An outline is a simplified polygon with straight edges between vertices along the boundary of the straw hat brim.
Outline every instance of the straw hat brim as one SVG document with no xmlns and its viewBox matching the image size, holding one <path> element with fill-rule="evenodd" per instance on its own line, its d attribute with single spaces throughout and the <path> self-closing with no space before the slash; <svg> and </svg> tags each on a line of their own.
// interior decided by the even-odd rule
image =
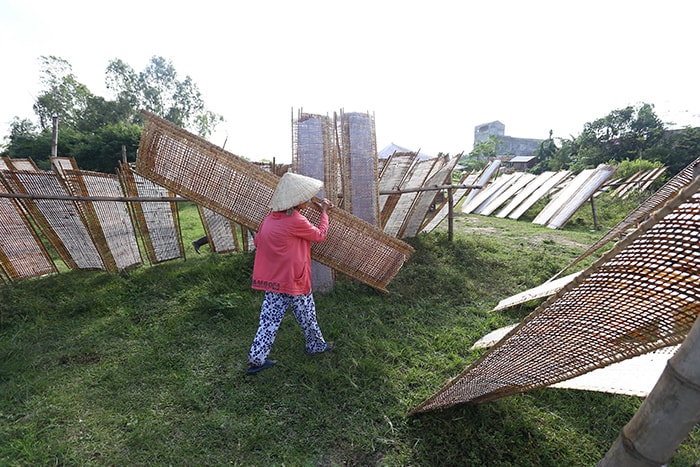
<svg viewBox="0 0 700 467">
<path fill-rule="evenodd" d="M 288 172 L 283 175 L 278 184 L 269 203 L 270 209 L 274 211 L 283 211 L 299 205 L 316 195 L 323 187 L 323 182 L 313 178 L 290 172 Z"/>
</svg>

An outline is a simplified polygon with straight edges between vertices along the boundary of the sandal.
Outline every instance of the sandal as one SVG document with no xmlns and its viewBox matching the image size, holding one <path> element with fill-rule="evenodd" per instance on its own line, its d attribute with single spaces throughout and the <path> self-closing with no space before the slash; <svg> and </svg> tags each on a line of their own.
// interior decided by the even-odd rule
<svg viewBox="0 0 700 467">
<path fill-rule="evenodd" d="M 315 352 L 304 351 L 308 355 L 313 355 L 322 353 L 329 352 L 333 349 L 334 345 L 334 342 L 330 341 L 332 342 L 326 342 L 326 346 L 323 350 Z"/>
<path fill-rule="evenodd" d="M 267 359 L 266 359 L 264 363 L 262 365 L 258 366 L 249 365 L 249 367 L 246 372 L 247 375 L 251 375 L 263 370 L 271 367 L 277 363 L 275 360 Z"/>
</svg>

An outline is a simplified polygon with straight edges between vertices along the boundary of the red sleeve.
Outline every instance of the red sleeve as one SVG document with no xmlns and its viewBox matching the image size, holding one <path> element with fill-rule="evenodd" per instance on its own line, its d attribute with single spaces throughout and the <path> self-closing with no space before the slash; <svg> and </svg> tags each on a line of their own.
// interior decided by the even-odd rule
<svg viewBox="0 0 700 467">
<path fill-rule="evenodd" d="M 327 235 L 329 223 L 329 218 L 327 212 L 322 212 L 319 222 L 319 226 L 315 227 L 305 216 L 299 214 L 299 221 L 295 223 L 293 233 L 296 236 L 312 242 L 320 242 L 325 240 Z"/>
</svg>

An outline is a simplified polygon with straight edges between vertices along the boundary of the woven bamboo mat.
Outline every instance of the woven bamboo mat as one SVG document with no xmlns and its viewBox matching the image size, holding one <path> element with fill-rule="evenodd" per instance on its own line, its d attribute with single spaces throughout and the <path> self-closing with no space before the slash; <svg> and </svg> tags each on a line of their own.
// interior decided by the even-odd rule
<svg viewBox="0 0 700 467">
<path fill-rule="evenodd" d="M 431 209 L 437 209 L 435 201 L 439 193 L 438 191 L 426 191 L 419 192 L 400 230 L 400 237 L 405 238 L 412 238 L 416 236 L 422 227 L 428 223 L 428 217 Z M 435 166 L 433 172 L 428 178 L 424 186 L 428 187 L 444 185 L 450 183 L 453 170 L 459 159 L 459 156 L 447 156 L 437 158 L 442 162 Z"/>
<path fill-rule="evenodd" d="M 615 166 L 611 166 L 601 165 L 595 169 L 585 170 L 580 173 L 572 180 L 557 194 L 556 198 L 552 199 L 533 220 L 533 223 L 544 225 L 554 229 L 561 228 L 583 204 L 587 202 L 593 195 L 617 169 Z"/>
<path fill-rule="evenodd" d="M 179 222 L 177 202 L 131 202 L 131 211 L 134 217 L 134 222 L 141 236 L 148 260 L 153 264 L 184 257 L 185 255 Z M 127 163 L 121 163 L 118 175 L 126 193 L 130 197 L 172 197 L 175 195 L 166 189 L 135 173 Z"/>
<path fill-rule="evenodd" d="M 385 204 L 381 215 L 384 222 L 384 231 L 388 234 L 394 236 L 399 236 L 401 228 L 405 221 L 415 200 L 418 196 L 418 191 L 402 193 L 398 195 L 390 195 Z M 438 158 L 431 158 L 418 161 L 412 166 L 402 182 L 399 189 L 406 190 L 421 188 L 432 171 L 436 163 L 438 163 Z"/>
<path fill-rule="evenodd" d="M 338 207 L 341 201 L 338 196 L 340 188 L 338 183 L 339 161 L 339 146 L 334 124 L 330 117 L 299 112 L 299 116 L 293 123 L 293 130 L 294 140 L 292 162 L 292 167 L 295 173 L 315 178 L 324 182 L 324 186 L 318 195 L 319 198 L 327 198 Z M 333 269 L 316 261 L 312 261 L 312 282 L 314 290 L 321 292 L 326 292 L 332 289 L 335 279 Z"/>
<path fill-rule="evenodd" d="M 447 407 L 466 402 L 481 403 L 551 385 L 635 356 L 682 342 L 700 314 L 700 177 L 698 177 L 634 232 L 589 268 L 544 303 L 497 344 L 434 395 L 417 407 L 412 413 Z"/>
<path fill-rule="evenodd" d="M 57 199 L 22 199 L 21 203 L 52 246 L 66 266 L 72 269 L 91 269 L 104 270 L 105 266 L 87 227 L 74 201 Z M 65 196 L 69 194 L 56 173 L 36 170 L 32 171 L 13 170 L 4 172 L 3 177 L 10 190 L 15 193 L 46 196 Z"/>
<path fill-rule="evenodd" d="M 19 280 L 55 273 L 57 269 L 36 233 L 15 202 L 8 198 L 0 198 L 0 267 L 10 280 Z M 5 194 L 10 193 L 4 183 L 0 183 L 0 192 Z"/>
<path fill-rule="evenodd" d="M 80 200 L 76 202 L 87 226 L 90 231 L 107 270 L 114 273 L 143 263 L 135 229 L 126 203 L 115 201 L 86 201 Z M 70 158 L 58 158 L 53 161 L 54 167 L 61 177 L 62 181 L 71 195 L 85 197 L 124 197 L 124 192 L 117 176 L 103 173 L 78 170 L 74 160 Z"/>
<path fill-rule="evenodd" d="M 548 386 L 553 388 L 583 390 L 643 397 L 648 396 L 660 376 L 668 361 L 681 345 L 676 345 L 656 350 L 596 369 L 585 374 Z M 471 346 L 470 350 L 489 348 L 493 346 L 518 325 L 516 324 L 493 330 Z"/>
<path fill-rule="evenodd" d="M 341 142 L 340 159 L 342 163 L 343 189 L 343 208 L 358 217 L 377 227 L 380 223 L 378 205 L 378 189 L 377 156 L 374 119 L 368 113 L 346 113 L 341 111 L 340 117 L 341 125 Z"/>
<path fill-rule="evenodd" d="M 268 204 L 277 185 L 279 177 L 180 128 L 145 110 L 142 114 L 146 123 L 141 139 L 136 164 L 136 172 L 161 185 L 248 228 L 256 230 L 269 211 Z M 329 210 L 330 224 L 327 240 L 312 245 L 312 258 L 348 276 L 383 291 L 414 250 L 411 246 L 385 233 L 368 223 L 340 209 Z M 313 208 L 304 213 L 316 223 L 320 214 Z"/>
<path fill-rule="evenodd" d="M 324 186 L 319 194 L 319 198 L 327 198 L 336 205 L 340 204 L 338 196 L 341 190 L 339 183 L 339 170 L 340 158 L 335 128 L 332 120 L 327 116 L 308 114 L 300 112 L 299 116 L 293 123 L 294 142 L 292 160 L 292 167 L 295 173 L 315 178 L 324 182 Z"/>
<path fill-rule="evenodd" d="M 636 226 L 655 211 L 660 208 L 678 193 L 678 191 L 690 184 L 695 179 L 694 172 L 697 166 L 700 166 L 700 158 L 698 158 L 677 174 L 636 209 L 627 216 L 600 239 L 590 247 L 568 266 L 557 274 L 559 275 L 595 252 L 614 239 L 619 237 L 626 231 L 631 228 Z"/>
<path fill-rule="evenodd" d="M 227 253 L 236 251 L 241 249 L 235 222 L 205 207 L 198 206 L 199 214 L 207 236 L 209 240 L 209 245 L 212 251 L 219 253 Z"/>
<path fill-rule="evenodd" d="M 378 169 L 379 171 L 379 192 L 397 190 L 400 186 L 410 168 L 414 163 L 417 158 L 417 153 L 412 152 L 404 153 L 396 152 L 387 157 Z M 379 208 L 380 212 L 384 212 L 384 207 L 390 196 L 398 198 L 399 195 L 385 195 L 379 195 Z"/>
</svg>

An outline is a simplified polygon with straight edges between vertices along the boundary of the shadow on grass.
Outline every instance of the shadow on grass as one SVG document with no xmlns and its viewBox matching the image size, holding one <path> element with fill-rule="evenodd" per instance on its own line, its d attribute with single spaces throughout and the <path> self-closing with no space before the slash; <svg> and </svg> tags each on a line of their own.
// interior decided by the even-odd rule
<svg viewBox="0 0 700 467">
<path fill-rule="evenodd" d="M 622 427 L 634 414 L 640 402 L 637 398 L 622 398 L 612 395 L 579 391 L 568 391 L 545 389 L 522 395 L 509 397 L 478 405 L 464 404 L 440 410 L 416 414 L 409 421 L 410 436 L 418 441 L 414 459 L 422 465 L 552 466 L 594 466 L 607 451 Z"/>
</svg>

